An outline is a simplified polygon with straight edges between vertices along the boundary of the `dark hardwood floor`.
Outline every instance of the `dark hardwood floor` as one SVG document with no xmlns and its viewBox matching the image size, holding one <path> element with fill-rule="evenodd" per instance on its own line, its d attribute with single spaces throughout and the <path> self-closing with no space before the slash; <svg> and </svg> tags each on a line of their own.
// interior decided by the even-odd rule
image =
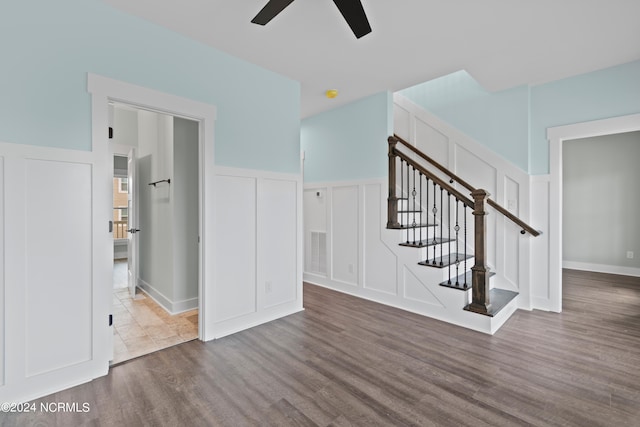
<svg viewBox="0 0 640 427">
<path fill-rule="evenodd" d="M 306 311 L 209 343 L 192 341 L 114 367 L 107 377 L 43 398 L 37 402 L 89 402 L 90 411 L 82 414 L 0 414 L 2 425 L 75 426 L 164 426 L 251 426 L 255 425 L 338 426 L 414 425 L 427 426 L 640 426 L 640 279 L 566 270 L 564 274 L 564 313 L 518 311 L 493 337 L 310 285 L 304 285 Z"/>
</svg>

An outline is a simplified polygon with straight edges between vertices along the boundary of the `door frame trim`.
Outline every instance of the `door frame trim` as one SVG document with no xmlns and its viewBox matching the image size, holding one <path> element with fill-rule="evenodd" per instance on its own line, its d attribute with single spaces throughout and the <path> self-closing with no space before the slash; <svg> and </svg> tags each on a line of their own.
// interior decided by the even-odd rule
<svg viewBox="0 0 640 427">
<path fill-rule="evenodd" d="M 212 105 L 105 77 L 88 72 L 88 82 L 87 89 L 91 96 L 92 128 L 92 150 L 98 157 L 113 162 L 110 154 L 107 128 L 109 124 L 108 102 L 116 102 L 126 104 L 142 109 L 193 120 L 199 123 L 199 187 L 200 209 L 199 216 L 200 238 L 199 271 L 199 321 L 198 327 L 200 340 L 207 341 L 213 339 L 213 327 L 206 327 L 212 324 L 214 318 L 213 309 L 215 258 L 214 232 L 215 216 L 214 206 L 215 194 L 214 127 L 218 109 Z M 108 305 L 111 298 L 109 289 L 109 298 L 103 302 Z M 109 177 L 105 177 L 105 182 L 113 183 Z M 108 198 L 112 195 L 105 191 L 104 197 Z M 113 255 L 111 247 L 111 259 Z"/>
<path fill-rule="evenodd" d="M 557 312 L 562 312 L 562 266 L 563 250 L 562 245 L 563 223 L 563 141 L 577 139 L 622 133 L 640 130 L 640 114 L 622 116 L 547 128 L 547 138 L 549 142 L 550 182 L 549 217 L 550 224 L 549 237 L 549 290 L 550 310 Z"/>
</svg>

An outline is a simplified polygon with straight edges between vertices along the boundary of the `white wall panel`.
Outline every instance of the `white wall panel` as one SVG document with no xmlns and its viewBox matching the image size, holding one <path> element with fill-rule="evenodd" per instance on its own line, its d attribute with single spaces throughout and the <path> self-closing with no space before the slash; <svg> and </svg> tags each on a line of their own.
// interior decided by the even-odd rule
<svg viewBox="0 0 640 427">
<path fill-rule="evenodd" d="M 520 184 L 516 181 L 508 176 L 505 176 L 504 182 L 505 190 L 505 206 L 509 212 L 519 217 L 520 213 L 519 209 L 520 207 L 519 199 L 520 201 Z"/>
<path fill-rule="evenodd" d="M 403 296 L 407 299 L 438 307 L 443 308 L 446 306 L 438 299 L 432 291 L 429 286 L 420 281 L 405 265 L 402 272 L 403 284 Z"/>
<path fill-rule="evenodd" d="M 381 199 L 382 189 L 380 184 L 369 184 L 363 186 L 365 195 L 364 200 L 364 236 L 363 240 L 364 248 L 364 278 L 363 283 L 365 288 L 393 295 L 398 295 L 397 274 L 397 257 L 389 247 L 382 240 L 380 225 L 387 222 L 381 218 L 381 205 L 386 202 Z"/>
<path fill-rule="evenodd" d="M 449 138 L 422 120 L 415 118 L 415 147 L 427 154 L 435 160 L 443 165 L 447 166 L 449 163 Z"/>
<path fill-rule="evenodd" d="M 0 155 L 0 349 L 3 349 L 0 352 L 0 385 L 5 384 L 4 368 L 5 370 L 5 304 L 5 270 L 4 266 L 5 260 L 5 243 L 4 230 L 6 226 L 4 204 L 5 197 L 4 190 L 5 183 L 4 162 L 4 157 Z"/>
<path fill-rule="evenodd" d="M 542 234 L 533 241 L 531 247 L 531 281 L 532 285 L 531 290 L 531 294 L 532 302 L 535 307 L 548 310 L 559 311 L 561 308 L 561 295 L 552 293 L 550 272 L 552 269 L 549 256 L 550 250 L 550 232 Z M 548 176 L 542 176 L 532 181 L 531 190 L 531 199 L 537 202 L 532 204 L 531 215 L 531 221 L 541 230 L 550 230 L 551 208 L 550 198 L 551 196 L 551 184 Z M 557 259 L 555 263 L 560 263 L 561 260 Z"/>
<path fill-rule="evenodd" d="M 411 116 L 408 110 L 398 107 L 400 108 L 394 108 L 394 133 L 399 136 L 405 140 L 409 141 L 411 136 Z"/>
<path fill-rule="evenodd" d="M 216 237 L 216 258 L 213 302 L 215 309 L 213 336 L 219 338 L 302 310 L 302 271 L 303 267 L 302 240 L 302 177 L 298 175 L 224 167 L 217 167 L 215 215 Z"/>
<path fill-rule="evenodd" d="M 455 144 L 455 173 L 471 184 L 476 188 L 481 188 L 487 190 L 491 195 L 495 197 L 497 190 L 497 172 L 496 168 L 463 146 Z"/>
<path fill-rule="evenodd" d="M 267 308 L 296 300 L 297 256 L 297 232 L 297 182 L 280 180 L 266 179 L 258 181 L 258 288 L 263 287 L 259 295 L 264 295 L 261 306 Z"/>
<path fill-rule="evenodd" d="M 505 278 L 513 288 L 519 289 L 520 265 L 518 261 L 520 257 L 520 233 L 521 228 L 511 221 L 501 218 L 496 220 L 504 224 L 504 230 L 498 227 L 497 234 L 503 238 L 503 245 L 497 245 L 496 249 L 501 252 L 500 261 L 495 267 L 502 269 Z M 519 217 L 519 202 L 520 198 L 519 193 L 520 184 L 506 175 L 504 179 L 505 195 L 504 199 L 506 202 L 504 205 L 508 211 Z M 498 217 L 497 212 L 494 216 Z"/>
<path fill-rule="evenodd" d="M 490 193 L 490 197 L 496 200 L 497 188 L 497 171 L 495 167 L 488 163 L 466 148 L 457 144 L 455 146 L 455 170 L 456 174 L 476 188 L 485 190 Z M 496 239 L 496 225 L 497 213 L 488 207 L 490 213 L 486 217 L 486 221 L 487 233 L 486 237 L 487 245 L 487 263 L 494 271 L 497 262 Z M 473 245 L 473 217 L 467 208 L 468 240 L 468 244 Z M 472 245 L 469 249 L 473 249 Z"/>
<path fill-rule="evenodd" d="M 358 285 L 359 247 L 359 191 L 358 186 L 344 186 L 342 187 L 334 187 L 332 193 L 331 226 L 331 248 L 332 252 L 331 261 L 332 279 L 356 286 Z"/>
<path fill-rule="evenodd" d="M 216 222 L 216 262 L 214 300 L 214 316 L 216 322 L 222 321 L 242 316 L 256 311 L 256 179 L 249 177 L 225 176 L 216 176 L 216 184 L 217 193 L 215 210 Z"/>
<path fill-rule="evenodd" d="M 40 160 L 26 160 L 25 218 L 26 228 L 26 309 L 25 313 L 26 331 L 26 374 L 32 376 L 86 361 L 91 358 L 92 298 L 92 165 Z"/>
</svg>

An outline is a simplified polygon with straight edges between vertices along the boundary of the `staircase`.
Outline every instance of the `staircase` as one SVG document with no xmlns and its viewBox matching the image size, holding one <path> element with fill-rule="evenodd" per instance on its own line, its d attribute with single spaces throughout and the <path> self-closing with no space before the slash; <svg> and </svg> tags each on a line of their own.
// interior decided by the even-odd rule
<svg viewBox="0 0 640 427">
<path fill-rule="evenodd" d="M 399 246 L 415 248 L 419 252 L 421 261 L 417 264 L 442 271 L 442 280 L 438 285 L 469 294 L 466 299 L 467 303 L 464 310 L 491 317 L 495 316 L 519 296 L 517 292 L 492 287 L 490 280 L 494 273 L 487 267 L 486 223 L 487 207 L 491 206 L 498 214 L 503 215 L 521 227 L 521 233 L 538 237 L 540 233 L 493 201 L 485 190 L 477 189 L 398 136 L 388 137 L 389 149 L 389 190 L 387 209 L 387 229 L 399 230 Z"/>
</svg>

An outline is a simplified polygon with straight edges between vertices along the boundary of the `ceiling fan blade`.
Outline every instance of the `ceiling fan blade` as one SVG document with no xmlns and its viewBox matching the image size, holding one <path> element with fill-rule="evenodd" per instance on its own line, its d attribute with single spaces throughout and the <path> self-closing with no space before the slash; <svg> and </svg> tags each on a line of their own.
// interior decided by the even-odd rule
<svg viewBox="0 0 640 427">
<path fill-rule="evenodd" d="M 281 12 L 290 4 L 295 0 L 270 0 L 257 15 L 253 18 L 251 22 L 257 24 L 261 25 L 265 25 Z"/>
<path fill-rule="evenodd" d="M 333 0 L 355 35 L 358 39 L 371 32 L 372 30 L 360 0 Z"/>
</svg>

